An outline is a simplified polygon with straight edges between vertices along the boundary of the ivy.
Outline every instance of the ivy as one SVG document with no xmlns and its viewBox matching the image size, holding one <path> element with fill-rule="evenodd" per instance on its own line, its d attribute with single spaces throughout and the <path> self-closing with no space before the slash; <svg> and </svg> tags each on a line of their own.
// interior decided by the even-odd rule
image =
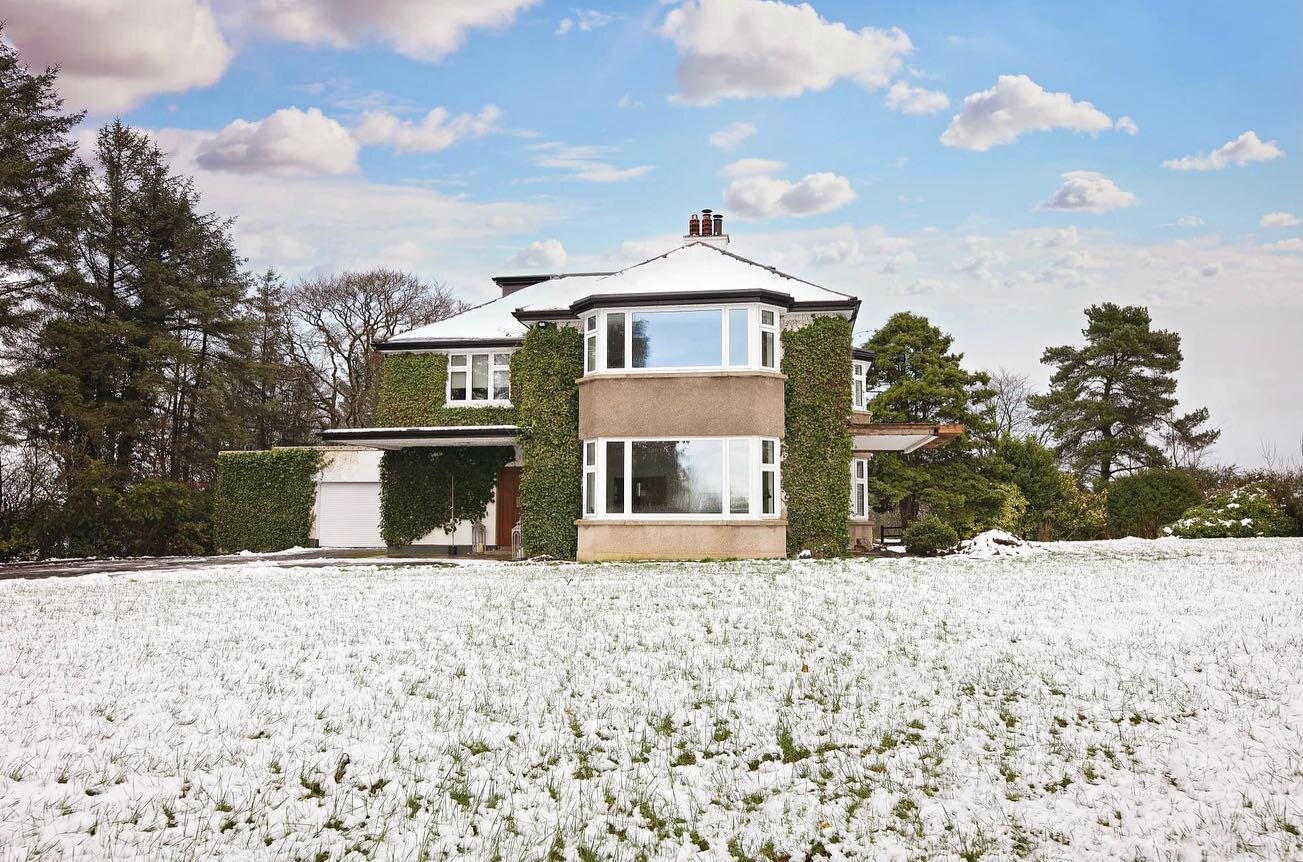
<svg viewBox="0 0 1303 862">
<path fill-rule="evenodd" d="M 223 452 L 218 455 L 214 498 L 213 529 L 214 542 L 218 550 L 229 552 L 244 550 L 270 552 L 309 544 L 316 493 L 316 477 L 321 465 L 320 450 L 304 448 L 246 452 Z"/>
<path fill-rule="evenodd" d="M 517 407 L 522 461 L 520 492 L 522 534 L 527 554 L 572 559 L 577 553 L 577 521 L 581 513 L 582 466 L 578 430 L 578 379 L 582 374 L 583 339 L 578 329 L 539 326 L 529 329 L 522 348 L 512 358 L 513 399 Z"/>
<path fill-rule="evenodd" d="M 513 459 L 514 451 L 511 447 L 413 447 L 383 452 L 380 465 L 381 511 L 381 534 L 389 547 L 407 546 L 436 529 L 450 532 L 459 521 L 478 521 L 486 516 L 488 502 L 492 501 L 496 479 L 502 468 Z"/>
<path fill-rule="evenodd" d="M 381 427 L 413 427 L 516 424 L 518 411 L 513 407 L 486 406 L 482 407 L 446 407 L 447 355 L 434 353 L 391 353 L 384 356 L 383 372 L 375 422 Z"/>
<path fill-rule="evenodd" d="M 783 479 L 787 509 L 787 543 L 790 554 L 807 549 L 818 556 L 836 556 L 844 554 L 849 542 L 849 466 L 853 449 L 846 422 L 851 402 L 851 367 L 852 329 L 850 321 L 839 316 L 818 317 L 806 326 L 782 333 L 785 382 L 785 428 Z"/>
</svg>

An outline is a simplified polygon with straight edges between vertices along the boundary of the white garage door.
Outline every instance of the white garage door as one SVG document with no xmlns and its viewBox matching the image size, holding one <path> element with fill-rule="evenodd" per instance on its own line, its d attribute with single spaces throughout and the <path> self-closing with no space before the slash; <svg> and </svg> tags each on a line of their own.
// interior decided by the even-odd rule
<svg viewBox="0 0 1303 862">
<path fill-rule="evenodd" d="M 380 513 L 379 482 L 326 482 L 319 485 L 318 498 L 318 540 L 321 547 L 383 547 L 384 543 L 379 531 Z"/>
</svg>

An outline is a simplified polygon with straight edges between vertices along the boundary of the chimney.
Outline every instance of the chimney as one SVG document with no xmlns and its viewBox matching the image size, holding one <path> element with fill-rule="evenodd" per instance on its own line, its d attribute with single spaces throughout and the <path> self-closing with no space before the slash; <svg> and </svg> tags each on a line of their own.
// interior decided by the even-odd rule
<svg viewBox="0 0 1303 862">
<path fill-rule="evenodd" d="M 713 245 L 722 246 L 727 246 L 730 238 L 723 232 L 723 214 L 714 212 L 711 208 L 702 208 L 700 215 L 694 213 L 690 215 L 687 235 L 683 236 L 685 241 L 708 242 Z"/>
</svg>

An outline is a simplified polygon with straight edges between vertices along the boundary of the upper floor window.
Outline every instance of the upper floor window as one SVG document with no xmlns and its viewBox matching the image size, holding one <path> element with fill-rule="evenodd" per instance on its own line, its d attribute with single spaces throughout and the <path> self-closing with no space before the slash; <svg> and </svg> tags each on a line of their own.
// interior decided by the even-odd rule
<svg viewBox="0 0 1303 862">
<path fill-rule="evenodd" d="M 777 334 L 779 315 L 776 310 L 755 305 L 594 311 L 582 320 L 585 339 L 585 372 L 641 370 L 691 370 L 721 368 L 749 368 L 776 369 L 778 361 Z"/>
<path fill-rule="evenodd" d="M 867 378 L 870 365 L 867 361 L 853 361 L 852 365 L 853 373 L 853 408 L 857 410 L 865 410 L 872 396 L 869 391 Z"/>
<path fill-rule="evenodd" d="M 510 352 L 471 352 L 467 353 L 449 353 L 448 358 L 447 388 L 444 402 L 451 405 L 509 405 L 511 397 L 510 384 Z"/>
</svg>

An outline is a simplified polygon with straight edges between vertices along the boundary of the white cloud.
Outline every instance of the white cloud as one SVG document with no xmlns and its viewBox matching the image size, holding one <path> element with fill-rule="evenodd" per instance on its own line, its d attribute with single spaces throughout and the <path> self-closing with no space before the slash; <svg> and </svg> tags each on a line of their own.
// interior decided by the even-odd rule
<svg viewBox="0 0 1303 862">
<path fill-rule="evenodd" d="M 967 96 L 959 112 L 939 139 L 945 145 L 979 151 L 989 150 L 994 145 L 1011 143 L 1027 132 L 1059 129 L 1095 133 L 1109 129 L 1114 125 L 1110 118 L 1087 101 L 1074 101 L 1069 94 L 1048 92 L 1026 75 L 1001 75 L 994 87 Z"/>
<path fill-rule="evenodd" d="M 1285 154 L 1276 141 L 1262 142 L 1255 132 L 1250 130 L 1206 155 L 1194 155 L 1163 161 L 1162 166 L 1169 169 L 1202 171 L 1223 169 L 1232 165 L 1243 167 L 1251 163 L 1270 161 L 1281 157 Z"/>
<path fill-rule="evenodd" d="M 823 90 L 846 77 L 867 89 L 881 89 L 902 68 L 902 58 L 913 49 L 908 36 L 897 28 L 885 30 L 867 27 L 855 32 L 841 23 L 826 22 L 808 3 L 795 6 L 773 0 L 690 0 L 668 14 L 659 32 L 674 42 L 680 58 L 675 74 L 680 88 L 678 98 L 687 103 L 702 105 L 729 98 L 792 97 L 809 90 Z"/>
<path fill-rule="evenodd" d="M 192 0 L 6 0 L 0 15 L 5 24 L 5 39 L 16 45 L 24 61 L 33 67 L 60 66 L 57 86 L 70 108 L 103 112 L 126 111 L 159 93 L 177 93 L 214 84 L 226 70 L 233 52 L 223 36 L 208 5 Z"/>
<path fill-rule="evenodd" d="M 568 259 L 567 253 L 561 242 L 555 239 L 531 242 L 529 246 L 519 251 L 510 259 L 509 264 L 521 268 L 539 270 L 559 270 L 564 267 Z"/>
<path fill-rule="evenodd" d="M 733 162 L 723 168 L 718 172 L 720 176 L 727 178 L 735 178 L 775 173 L 782 170 L 785 166 L 783 161 L 758 158 L 745 158 Z"/>
<path fill-rule="evenodd" d="M 371 3 L 352 0 L 253 0 L 244 17 L 248 24 L 282 39 L 305 44 L 347 48 L 373 40 L 391 45 L 399 54 L 423 61 L 438 61 L 461 47 L 468 31 L 475 29 L 500 29 L 509 25 L 520 11 L 537 4 L 540 0 L 443 0 L 435 6 L 426 0 L 377 0 Z"/>
<path fill-rule="evenodd" d="M 614 147 L 589 145 L 577 146 L 556 142 L 547 142 L 533 145 L 529 148 L 533 153 L 532 161 L 536 166 L 565 171 L 569 178 L 585 182 L 604 183 L 621 182 L 643 176 L 654 169 L 654 165 L 647 164 L 626 168 L 617 167 L 605 159 L 616 151 Z"/>
<path fill-rule="evenodd" d="M 449 112 L 443 107 L 434 108 L 418 123 L 406 121 L 387 111 L 368 112 L 353 133 L 359 142 L 365 144 L 389 144 L 401 152 L 435 152 L 445 149 L 462 138 L 483 136 L 497 130 L 497 124 L 502 112 L 492 104 L 486 106 L 477 114 L 461 114 L 450 118 Z"/>
<path fill-rule="evenodd" d="M 733 148 L 756 133 L 757 129 L 753 123 L 735 122 L 729 126 L 711 134 L 708 139 L 711 145 L 721 149 L 728 150 Z"/>
<path fill-rule="evenodd" d="M 1290 227 L 1295 226 L 1301 223 L 1299 218 L 1292 213 L 1284 212 L 1275 212 L 1264 214 L 1260 219 L 1260 226 L 1269 228 Z"/>
<path fill-rule="evenodd" d="M 806 216 L 833 211 L 851 202 L 856 197 L 848 178 L 827 172 L 809 174 L 796 183 L 763 175 L 740 178 L 733 181 L 724 192 L 725 204 L 733 214 L 743 218 L 762 218 L 778 216 Z"/>
<path fill-rule="evenodd" d="M 1122 190 L 1109 178 L 1099 173 L 1087 171 L 1072 171 L 1062 174 L 1065 183 L 1040 206 L 1044 209 L 1081 210 L 1092 212 L 1101 212 L 1133 205 L 1137 199 L 1133 193 Z"/>
<path fill-rule="evenodd" d="M 1271 250 L 1276 251 L 1296 252 L 1303 251 L 1303 239 L 1297 238 L 1292 238 L 1273 242 L 1265 247 Z"/>
<path fill-rule="evenodd" d="M 907 114 L 931 114 L 948 108 L 950 104 L 948 96 L 943 92 L 913 86 L 904 81 L 896 81 L 890 88 L 884 103 L 888 108 Z"/>
<path fill-rule="evenodd" d="M 1133 136 L 1137 135 L 1139 131 L 1138 126 L 1134 120 L 1128 116 L 1123 116 L 1118 118 L 1114 125 L 1115 129 L 1128 135 Z"/>
<path fill-rule="evenodd" d="M 588 9 L 575 9 L 572 17 L 567 17 L 560 20 L 554 34 L 560 36 L 564 36 L 576 29 L 582 32 L 587 32 L 604 27 L 613 22 L 617 16 L 596 10 Z"/>
<path fill-rule="evenodd" d="M 292 107 L 279 110 L 264 119 L 252 122 L 237 119 L 199 145 L 196 158 L 197 164 L 207 169 L 240 173 L 259 173 L 288 175 L 343 174 L 357 170 L 358 144 L 344 127 L 315 108 L 304 111 Z"/>
<path fill-rule="evenodd" d="M 1202 218 L 1194 215 L 1185 215 L 1178 218 L 1174 225 L 1178 227 L 1185 227 L 1190 228 L 1203 226 L 1205 222 Z"/>
</svg>

